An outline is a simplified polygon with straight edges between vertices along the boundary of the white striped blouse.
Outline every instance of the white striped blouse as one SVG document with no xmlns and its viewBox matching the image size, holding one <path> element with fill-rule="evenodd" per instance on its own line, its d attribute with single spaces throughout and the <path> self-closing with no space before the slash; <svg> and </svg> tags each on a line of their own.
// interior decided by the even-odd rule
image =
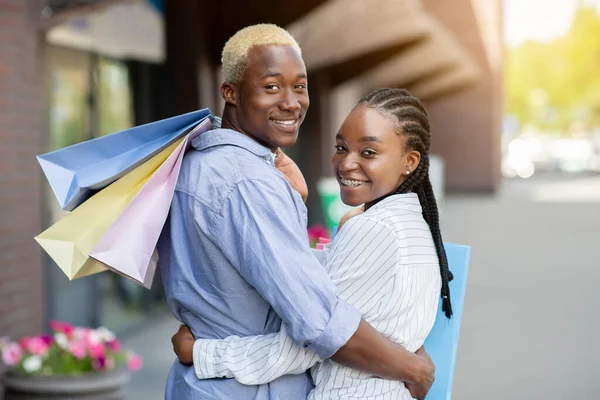
<svg viewBox="0 0 600 400">
<path fill-rule="evenodd" d="M 430 229 L 423 218 L 420 203 L 415 193 L 389 196 L 364 213 L 349 220 L 343 227 L 331 245 L 325 266 L 337 289 L 338 295 L 360 311 L 364 319 L 388 338 L 415 352 L 422 345 L 434 324 L 441 284 L 438 260 Z M 266 383 L 286 374 L 300 374 L 310 368 L 315 386 L 308 399 L 413 399 L 402 382 L 386 380 L 339 364 L 329 359 L 323 359 L 314 353 L 293 343 L 282 326 L 281 332 L 267 335 L 247 337 L 231 337 L 221 340 L 197 340 L 194 346 L 194 366 L 196 374 L 200 379 L 220 377 L 234 378 L 242 383 L 250 385 Z"/>
</svg>

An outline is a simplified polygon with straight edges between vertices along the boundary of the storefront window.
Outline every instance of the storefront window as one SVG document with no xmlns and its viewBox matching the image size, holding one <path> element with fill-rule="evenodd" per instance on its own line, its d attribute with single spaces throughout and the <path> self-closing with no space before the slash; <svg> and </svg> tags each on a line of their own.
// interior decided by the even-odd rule
<svg viewBox="0 0 600 400">
<path fill-rule="evenodd" d="M 97 86 L 98 90 L 98 135 L 104 135 L 120 131 L 133 126 L 134 122 L 131 91 L 130 89 L 128 69 L 124 63 L 118 61 L 100 58 L 98 62 Z"/>
<path fill-rule="evenodd" d="M 49 72 L 50 92 L 50 106 L 49 119 L 50 141 L 49 146 L 51 150 L 65 147 L 90 138 L 89 115 L 89 101 L 90 88 L 89 82 L 90 58 L 88 54 L 57 48 L 51 48 L 48 52 L 48 57 L 51 68 Z"/>
</svg>

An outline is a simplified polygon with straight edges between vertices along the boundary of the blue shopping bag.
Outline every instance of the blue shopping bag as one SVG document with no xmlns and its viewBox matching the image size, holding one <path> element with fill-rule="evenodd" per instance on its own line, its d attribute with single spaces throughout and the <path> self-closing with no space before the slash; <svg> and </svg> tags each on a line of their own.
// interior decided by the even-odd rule
<svg viewBox="0 0 600 400">
<path fill-rule="evenodd" d="M 451 400 L 451 393 L 458 346 L 461 321 L 465 295 L 470 255 L 470 246 L 444 243 L 450 270 L 455 278 L 449 283 L 453 312 L 452 319 L 447 319 L 442 309 L 441 299 L 433 328 L 425 342 L 425 349 L 432 359 L 436 367 L 435 380 L 427 396 L 427 400 Z"/>
<path fill-rule="evenodd" d="M 208 108 L 196 111 L 132 128 L 83 142 L 61 149 L 37 156 L 38 160 L 51 187 L 62 209 L 71 211 L 86 200 L 95 192 L 107 186 L 157 154 L 162 150 L 182 137 L 206 118 L 214 118 Z"/>
</svg>

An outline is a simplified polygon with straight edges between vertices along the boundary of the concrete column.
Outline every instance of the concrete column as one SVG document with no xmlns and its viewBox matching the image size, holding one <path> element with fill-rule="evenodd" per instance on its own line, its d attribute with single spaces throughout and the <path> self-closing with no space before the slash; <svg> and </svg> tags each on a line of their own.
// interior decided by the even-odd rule
<svg viewBox="0 0 600 400">
<path fill-rule="evenodd" d="M 440 155 L 445 161 L 446 188 L 450 190 L 485 191 L 495 191 L 500 181 L 500 153 L 501 123 L 503 111 L 502 96 L 502 61 L 501 0 L 455 0 L 451 2 L 434 0 L 423 0 L 426 9 L 454 34 L 463 47 L 474 57 L 482 72 L 481 82 L 471 89 L 431 102 L 427 106 L 431 122 L 433 139 L 432 152 Z"/>
</svg>

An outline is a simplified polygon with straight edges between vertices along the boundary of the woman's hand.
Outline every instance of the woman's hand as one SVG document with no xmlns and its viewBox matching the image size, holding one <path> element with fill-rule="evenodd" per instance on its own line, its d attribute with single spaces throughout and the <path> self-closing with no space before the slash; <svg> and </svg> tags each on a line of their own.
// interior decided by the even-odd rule
<svg viewBox="0 0 600 400">
<path fill-rule="evenodd" d="M 365 207 L 364 205 L 357 208 L 355 208 L 347 212 L 340 220 L 338 227 L 338 231 L 341 230 L 342 226 L 350 219 L 365 212 Z"/>
<path fill-rule="evenodd" d="M 308 195 L 308 188 L 304 176 L 294 161 L 280 149 L 277 148 L 275 160 L 275 167 L 280 171 L 291 186 L 295 190 L 301 195 L 303 201 L 306 203 Z"/>
<path fill-rule="evenodd" d="M 177 333 L 173 335 L 171 341 L 172 341 L 173 349 L 181 363 L 188 366 L 193 365 L 193 348 L 195 341 L 195 339 L 189 327 L 185 325 L 181 325 Z"/>
</svg>

